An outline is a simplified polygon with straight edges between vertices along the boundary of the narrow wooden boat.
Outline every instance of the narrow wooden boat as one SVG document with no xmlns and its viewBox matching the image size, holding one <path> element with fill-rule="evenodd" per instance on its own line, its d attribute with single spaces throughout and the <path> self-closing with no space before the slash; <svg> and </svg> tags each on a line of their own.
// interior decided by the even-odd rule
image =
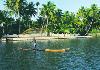
<svg viewBox="0 0 100 70">
<path fill-rule="evenodd" d="M 52 52 L 64 52 L 69 50 L 71 48 L 61 49 L 43 49 L 45 50 L 41 49 L 29 49 L 21 48 L 19 49 L 25 51 L 32 50 L 39 51 Z"/>
<path fill-rule="evenodd" d="M 52 49 L 45 49 L 46 52 L 65 52 L 65 49 L 56 50 Z"/>
<path fill-rule="evenodd" d="M 64 52 L 70 49 L 68 48 L 66 49 L 45 49 L 46 52 Z"/>
<path fill-rule="evenodd" d="M 24 48 L 20 48 L 20 50 L 27 51 L 31 50 L 40 51 L 45 51 L 41 49 L 37 49 L 29 48 L 30 49 Z"/>
</svg>

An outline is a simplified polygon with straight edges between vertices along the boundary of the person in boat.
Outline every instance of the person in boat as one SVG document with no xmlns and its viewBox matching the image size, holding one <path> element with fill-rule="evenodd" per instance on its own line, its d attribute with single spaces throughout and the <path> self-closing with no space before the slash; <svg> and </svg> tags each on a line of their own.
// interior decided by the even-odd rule
<svg viewBox="0 0 100 70">
<path fill-rule="evenodd" d="M 37 45 L 35 37 L 32 42 L 33 42 L 33 46 L 32 44 L 33 49 L 37 49 Z"/>
</svg>

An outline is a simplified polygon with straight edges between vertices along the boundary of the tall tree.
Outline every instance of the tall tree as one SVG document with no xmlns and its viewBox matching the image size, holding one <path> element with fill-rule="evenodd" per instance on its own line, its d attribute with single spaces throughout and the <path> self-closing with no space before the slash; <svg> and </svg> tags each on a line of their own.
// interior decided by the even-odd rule
<svg viewBox="0 0 100 70">
<path fill-rule="evenodd" d="M 39 7 L 37 7 L 41 4 L 38 2 L 36 3 L 37 9 L 37 16 L 39 16 Z"/>
<path fill-rule="evenodd" d="M 56 9 L 58 10 L 55 10 L 54 18 L 52 19 L 54 23 L 52 24 L 53 26 L 53 30 L 51 30 L 55 33 L 60 33 L 61 32 L 61 28 L 63 21 L 63 17 L 62 19 L 63 14 L 61 9 Z"/>
<path fill-rule="evenodd" d="M 6 0 L 6 5 L 8 8 L 13 11 L 16 18 L 21 20 L 20 21 L 23 21 L 24 18 L 24 22 L 26 19 L 27 23 L 25 22 L 26 23 L 26 26 L 28 24 L 28 26 L 30 28 L 30 23 L 29 23 L 32 16 L 35 16 L 37 12 L 36 12 L 36 8 L 34 7 L 35 6 L 35 4 L 33 4 L 33 2 L 29 2 L 29 3 L 26 0 Z M 20 29 L 21 29 L 20 27 L 22 26 L 18 23 L 19 26 L 19 33 L 20 33 Z M 15 14 L 16 14 L 16 15 Z M 17 15 L 17 16 L 16 15 Z M 29 21 L 29 22 L 28 21 Z"/>
<path fill-rule="evenodd" d="M 99 15 L 98 12 L 99 14 L 99 10 L 97 6 L 98 5 L 93 4 L 92 6 L 91 4 L 91 8 L 87 8 L 81 7 L 81 10 L 80 8 L 77 14 L 78 22 L 77 23 L 79 27 L 78 29 L 78 33 L 81 35 L 88 35 L 89 32 L 92 31 L 93 27 L 94 29 L 98 23 L 99 17 L 98 19 Z M 97 18 L 97 16 L 98 16 L 98 17 Z"/>
<path fill-rule="evenodd" d="M 47 4 L 43 4 L 43 9 L 42 7 L 40 15 L 44 17 L 42 18 L 46 18 L 47 23 L 46 26 L 47 36 L 51 35 L 50 34 L 50 29 L 53 27 L 50 27 L 52 22 L 52 20 L 56 7 L 56 5 L 49 1 Z"/>
<path fill-rule="evenodd" d="M 76 16 L 77 20 L 76 24 L 78 25 L 77 32 L 78 33 L 81 35 L 85 35 L 87 32 L 86 27 L 88 23 L 87 18 L 88 14 L 88 10 L 86 8 L 82 7 L 78 10 L 78 11 Z"/>
</svg>

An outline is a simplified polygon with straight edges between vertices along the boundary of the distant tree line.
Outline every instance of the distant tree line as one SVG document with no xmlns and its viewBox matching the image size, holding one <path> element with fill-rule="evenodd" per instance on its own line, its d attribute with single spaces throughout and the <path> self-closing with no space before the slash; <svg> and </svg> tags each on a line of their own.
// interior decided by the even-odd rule
<svg viewBox="0 0 100 70">
<path fill-rule="evenodd" d="M 81 35 L 87 35 L 91 32 L 96 31 L 100 32 L 100 6 L 99 8 L 96 4 L 92 4 L 90 8 L 87 8 L 83 6 L 76 12 L 78 13 L 75 13 L 67 11 L 63 12 L 61 9 L 57 8 L 55 4 L 49 1 L 49 2 L 46 3 L 48 4 L 43 4 L 41 8 L 39 8 L 40 3 L 38 1 L 36 4 L 32 2 L 28 2 L 25 0 L 6 0 L 5 3 L 5 5 L 6 9 L 4 10 L 0 10 L 0 37 L 2 37 L 2 35 L 7 34 L 20 34 L 24 32 L 26 30 L 30 28 L 34 29 L 34 31 L 37 27 L 41 32 L 42 33 L 47 32 L 47 36 L 49 36 L 51 31 L 51 33 L 73 33 Z M 36 17 L 35 16 L 39 17 L 35 20 L 37 21 L 34 21 L 31 19 Z"/>
</svg>

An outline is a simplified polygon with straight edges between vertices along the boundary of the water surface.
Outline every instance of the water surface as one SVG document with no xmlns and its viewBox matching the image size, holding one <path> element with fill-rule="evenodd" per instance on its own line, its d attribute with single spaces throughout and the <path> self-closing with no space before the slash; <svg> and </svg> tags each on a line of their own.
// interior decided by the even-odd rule
<svg viewBox="0 0 100 70">
<path fill-rule="evenodd" d="M 64 39 L 60 40 L 38 40 L 37 43 L 39 49 L 43 49 L 47 48 L 52 49 L 57 49 L 70 48 L 70 50 L 66 52 L 62 53 L 53 53 L 41 51 L 23 51 L 18 49 L 21 48 L 32 48 L 32 43 L 31 41 L 27 41 L 11 42 L 0 42 L 0 70 L 100 70 L 100 38 L 96 38 L 90 39 L 81 38 L 79 39 L 74 39 L 72 40 L 68 39 L 62 40 Z"/>
</svg>

